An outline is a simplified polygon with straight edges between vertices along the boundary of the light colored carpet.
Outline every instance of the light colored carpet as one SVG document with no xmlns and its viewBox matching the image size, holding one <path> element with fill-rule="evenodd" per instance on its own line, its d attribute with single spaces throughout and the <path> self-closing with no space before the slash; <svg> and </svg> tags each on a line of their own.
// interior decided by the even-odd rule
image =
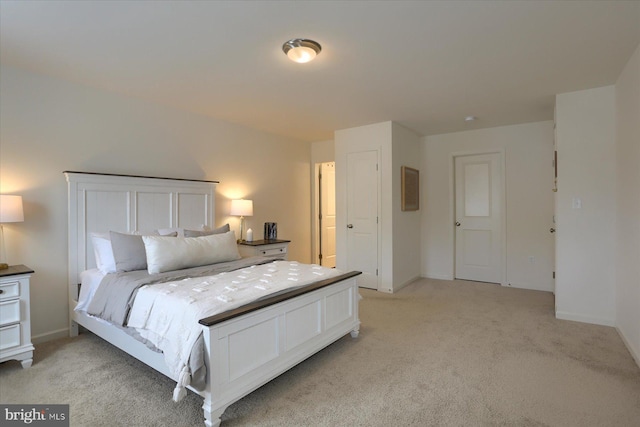
<svg viewBox="0 0 640 427">
<path fill-rule="evenodd" d="M 362 289 L 360 338 L 345 337 L 228 408 L 223 417 L 223 427 L 244 426 L 640 426 L 640 370 L 613 328 L 556 320 L 553 315 L 554 298 L 550 293 L 504 288 L 494 285 L 461 281 L 423 280 L 415 282 L 393 296 Z M 70 403 L 72 426 L 202 426 L 201 397 L 191 393 L 178 405 L 170 401 L 174 383 L 88 332 L 77 338 L 59 340 L 37 345 L 33 367 L 24 371 L 17 361 L 0 364 L 0 402 L 5 403 Z"/>
</svg>

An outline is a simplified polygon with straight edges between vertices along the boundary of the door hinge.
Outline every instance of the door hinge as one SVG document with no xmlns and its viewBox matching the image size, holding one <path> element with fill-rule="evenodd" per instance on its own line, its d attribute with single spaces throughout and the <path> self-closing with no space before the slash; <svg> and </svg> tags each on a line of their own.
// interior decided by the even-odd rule
<svg viewBox="0 0 640 427">
<path fill-rule="evenodd" d="M 556 275 L 555 270 L 552 274 L 553 279 L 557 278 L 556 277 Z"/>
<path fill-rule="evenodd" d="M 322 219 L 322 215 L 320 212 L 319 217 L 320 221 Z"/>
<path fill-rule="evenodd" d="M 376 222 L 378 225 L 379 221 L 379 217 L 376 217 Z"/>
<path fill-rule="evenodd" d="M 380 170 L 378 169 L 378 165 L 376 162 L 376 171 Z"/>
<path fill-rule="evenodd" d="M 376 269 L 376 276 L 378 276 L 378 269 Z"/>
<path fill-rule="evenodd" d="M 321 254 L 318 255 L 319 260 L 322 260 L 323 259 L 323 255 Z"/>
</svg>

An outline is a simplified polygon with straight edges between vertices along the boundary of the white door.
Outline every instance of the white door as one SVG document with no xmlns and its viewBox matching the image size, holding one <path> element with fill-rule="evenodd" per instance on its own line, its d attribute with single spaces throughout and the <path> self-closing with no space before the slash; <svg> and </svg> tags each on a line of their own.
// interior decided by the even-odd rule
<svg viewBox="0 0 640 427">
<path fill-rule="evenodd" d="M 503 193 L 501 158 L 499 153 L 477 155 L 455 157 L 455 189 L 456 193 L 455 244 L 455 278 L 496 283 L 502 283 L 503 241 L 502 237 L 503 205 Z"/>
<path fill-rule="evenodd" d="M 378 172 L 377 168 L 378 158 L 378 151 L 351 152 L 347 156 L 347 260 L 348 270 L 355 270 L 363 273 L 358 279 L 359 286 L 374 289 L 378 289 Z"/>
<path fill-rule="evenodd" d="M 320 240 L 319 244 L 320 262 L 321 265 L 332 268 L 336 266 L 336 214 L 335 191 L 335 162 L 329 162 L 320 164 L 320 197 L 319 201 L 320 219 Z"/>
</svg>

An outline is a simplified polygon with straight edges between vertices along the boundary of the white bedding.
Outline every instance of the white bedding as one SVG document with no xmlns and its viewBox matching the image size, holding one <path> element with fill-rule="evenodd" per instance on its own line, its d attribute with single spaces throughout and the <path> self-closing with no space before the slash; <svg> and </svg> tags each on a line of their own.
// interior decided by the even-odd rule
<svg viewBox="0 0 640 427">
<path fill-rule="evenodd" d="M 95 293 L 102 279 L 106 275 L 96 268 L 84 271 L 80 273 L 81 285 L 78 299 L 78 303 L 75 308 L 76 311 L 86 311 L 88 305 Z"/>
<path fill-rule="evenodd" d="M 340 270 L 313 265 L 287 261 L 277 261 L 271 263 L 253 266 L 211 276 L 191 278 L 178 281 L 141 286 L 138 290 L 127 321 L 128 327 L 135 328 L 141 337 L 163 352 L 166 364 L 174 377 L 178 379 L 178 384 L 174 393 L 174 400 L 180 400 L 185 394 L 184 387 L 190 383 L 191 377 L 189 358 L 202 332 L 202 326 L 198 323 L 200 319 L 231 310 L 281 291 L 309 284 L 343 274 Z M 95 282 L 101 279 L 99 270 L 83 272 L 83 283 L 78 306 L 85 309 L 96 288 Z"/>
</svg>

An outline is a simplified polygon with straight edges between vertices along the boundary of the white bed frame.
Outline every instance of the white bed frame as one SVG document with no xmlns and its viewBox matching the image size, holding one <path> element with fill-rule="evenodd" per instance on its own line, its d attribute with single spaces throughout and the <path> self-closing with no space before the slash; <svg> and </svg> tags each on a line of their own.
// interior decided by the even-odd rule
<svg viewBox="0 0 640 427">
<path fill-rule="evenodd" d="M 207 371 L 206 389 L 200 390 L 190 389 L 204 398 L 203 410 L 206 426 L 219 426 L 222 414 L 228 406 L 348 333 L 355 338 L 359 332 L 357 271 L 298 291 L 287 299 L 282 296 L 236 310 L 229 316 L 220 315 L 202 320 Z M 118 328 L 74 311 L 78 296 L 80 271 L 96 267 L 88 233 L 111 231 L 132 232 L 174 227 L 198 228 L 204 225 L 214 227 L 215 181 L 201 181 L 73 172 L 65 173 L 68 184 L 69 284 L 70 336 L 78 335 L 78 325 L 82 326 L 172 379 L 177 380 L 169 373 L 162 354 L 154 352 Z M 171 390 L 167 390 L 167 397 L 171 396 Z"/>
</svg>

